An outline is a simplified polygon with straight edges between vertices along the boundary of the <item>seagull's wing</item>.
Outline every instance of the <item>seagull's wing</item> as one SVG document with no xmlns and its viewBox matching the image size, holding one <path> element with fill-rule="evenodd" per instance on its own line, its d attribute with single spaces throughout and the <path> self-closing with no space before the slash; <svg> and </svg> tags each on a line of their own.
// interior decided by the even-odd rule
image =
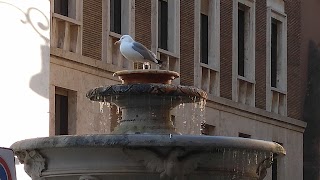
<svg viewBox="0 0 320 180">
<path fill-rule="evenodd" d="M 157 59 L 155 57 L 154 53 L 153 53 L 149 50 L 143 45 L 138 42 L 133 42 L 132 48 L 136 51 L 143 56 L 143 58 L 151 61 L 157 63 Z"/>
</svg>

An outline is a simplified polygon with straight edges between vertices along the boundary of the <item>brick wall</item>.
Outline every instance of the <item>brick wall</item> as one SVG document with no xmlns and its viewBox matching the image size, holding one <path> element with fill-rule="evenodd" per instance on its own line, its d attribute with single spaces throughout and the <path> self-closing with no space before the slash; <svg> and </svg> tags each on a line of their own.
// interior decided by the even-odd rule
<svg viewBox="0 0 320 180">
<path fill-rule="evenodd" d="M 180 80 L 181 84 L 186 85 L 194 85 L 194 28 L 194 17 L 195 1 L 193 0 L 185 0 L 179 4 L 181 5 L 180 9 L 180 35 L 181 33 L 180 42 L 180 77 L 181 75 Z"/>
<path fill-rule="evenodd" d="M 266 8 L 266 1 L 264 0 L 262 1 L 256 1 L 256 55 L 255 59 L 256 61 L 255 68 L 256 84 L 255 88 L 256 96 L 255 98 L 256 102 L 256 106 L 257 108 L 266 109 L 266 13 L 267 15 Z"/>
<path fill-rule="evenodd" d="M 233 9 L 232 5 L 233 1 L 226 0 L 221 0 L 220 3 L 221 3 L 220 8 L 221 12 L 220 13 L 221 17 L 220 18 L 220 70 L 221 74 L 220 79 L 220 95 L 225 98 L 232 99 L 232 16 L 233 12 L 232 9 Z"/>
<path fill-rule="evenodd" d="M 302 96 L 300 72 L 301 51 L 300 46 L 301 40 L 300 7 L 300 0 L 295 1 L 286 1 L 285 5 L 288 24 L 288 99 L 288 116 L 294 118 L 301 119 L 302 109 L 303 102 L 301 102 Z M 194 10 L 195 2 L 192 0 L 185 0 L 181 3 L 180 12 L 181 16 L 180 29 L 181 38 L 180 51 L 181 62 L 180 66 L 181 84 L 186 85 L 194 85 Z M 220 65 L 221 77 L 220 82 L 221 87 L 220 91 L 221 97 L 232 99 L 232 12 L 232 1 L 227 1 L 221 0 L 221 18 L 220 51 L 221 55 L 220 60 Z M 265 109 L 266 93 L 266 0 L 256 1 L 256 85 L 256 107 Z M 101 0 L 95 0 L 91 1 L 84 1 L 83 7 L 84 11 L 83 20 L 83 55 L 97 59 L 101 59 L 102 13 Z M 151 46 L 151 0 L 140 0 L 135 2 L 135 39 L 143 44 L 149 49 Z"/>
<path fill-rule="evenodd" d="M 141 43 L 150 49 L 151 47 L 151 1 L 149 0 L 136 0 L 135 3 L 135 40 Z"/>
<path fill-rule="evenodd" d="M 301 82 L 300 61 L 301 63 L 301 50 L 300 46 L 302 41 L 301 40 L 301 1 L 299 0 L 294 1 L 286 1 L 285 11 L 287 15 L 288 39 L 287 45 L 288 55 L 288 71 L 287 75 L 288 79 L 288 101 L 287 99 L 288 107 L 288 116 L 297 119 L 301 119 L 302 115 L 302 110 L 303 102 L 301 102 L 302 93 Z"/>
<path fill-rule="evenodd" d="M 99 60 L 101 60 L 102 40 L 102 0 L 84 0 L 83 3 L 83 35 L 82 54 L 85 56 L 93 58 Z"/>
</svg>

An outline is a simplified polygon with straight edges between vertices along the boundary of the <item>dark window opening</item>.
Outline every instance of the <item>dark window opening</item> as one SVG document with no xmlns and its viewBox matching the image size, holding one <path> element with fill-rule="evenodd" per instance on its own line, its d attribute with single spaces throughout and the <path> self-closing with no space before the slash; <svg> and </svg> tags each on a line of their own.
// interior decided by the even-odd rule
<svg viewBox="0 0 320 180">
<path fill-rule="evenodd" d="M 121 34 L 121 0 L 110 0 L 110 31 L 120 34 Z"/>
<path fill-rule="evenodd" d="M 244 61 L 245 57 L 245 11 L 241 9 L 238 9 L 238 75 L 243 76 L 244 78 L 245 65 Z"/>
<path fill-rule="evenodd" d="M 161 49 L 168 50 L 168 2 L 164 0 L 159 0 L 158 7 L 158 45 Z"/>
<path fill-rule="evenodd" d="M 271 86 L 273 87 L 277 87 L 277 74 L 278 52 L 278 24 L 277 20 L 273 19 L 272 18 L 271 29 Z"/>
<path fill-rule="evenodd" d="M 239 135 L 237 136 L 244 138 L 251 138 L 251 135 L 243 133 L 239 133 Z"/>
<path fill-rule="evenodd" d="M 55 134 L 58 135 L 67 135 L 68 133 L 68 96 L 67 96 L 56 94 L 55 97 Z"/>
<path fill-rule="evenodd" d="M 278 178 L 278 165 L 277 156 L 278 156 L 277 154 L 273 154 L 272 170 L 272 180 L 277 180 Z M 277 143 L 281 145 L 283 145 L 282 143 L 276 142 Z"/>
<path fill-rule="evenodd" d="M 278 174 L 278 169 L 277 171 L 278 167 L 278 163 L 276 158 L 277 154 L 273 155 L 274 160 L 273 158 L 272 169 L 272 180 L 277 180 Z"/>
<path fill-rule="evenodd" d="M 176 124 L 176 117 L 173 115 L 171 115 L 171 121 L 173 126 L 177 125 Z"/>
<path fill-rule="evenodd" d="M 208 63 L 208 16 L 204 14 L 201 14 L 201 18 L 200 35 L 200 57 L 201 63 L 209 64 Z"/>
<path fill-rule="evenodd" d="M 201 134 L 206 135 L 214 135 L 215 126 L 210 125 L 205 123 L 201 123 Z"/>
<path fill-rule="evenodd" d="M 54 12 L 61 15 L 69 17 L 68 16 L 68 8 L 69 0 L 55 0 L 54 3 Z"/>
</svg>

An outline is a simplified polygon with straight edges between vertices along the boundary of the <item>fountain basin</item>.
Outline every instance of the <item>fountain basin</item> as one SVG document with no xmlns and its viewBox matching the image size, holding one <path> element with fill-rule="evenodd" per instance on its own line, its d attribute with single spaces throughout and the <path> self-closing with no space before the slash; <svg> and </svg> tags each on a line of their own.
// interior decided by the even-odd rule
<svg viewBox="0 0 320 180">
<path fill-rule="evenodd" d="M 88 177 L 101 180 L 108 179 L 168 179 L 172 178 L 183 179 L 186 177 L 192 179 L 231 179 L 256 180 L 265 176 L 267 168 L 271 165 L 273 154 L 278 154 L 280 157 L 286 153 L 283 147 L 276 143 L 250 139 L 229 137 L 186 135 L 138 135 L 93 135 L 61 136 L 38 138 L 24 140 L 16 142 L 11 146 L 21 162 L 25 164 L 25 171 L 34 179 L 40 178 L 60 180 L 66 180 L 81 179 L 81 177 Z"/>
<path fill-rule="evenodd" d="M 176 85 L 166 84 L 148 83 L 150 84 L 120 84 L 94 88 L 87 93 L 87 98 L 93 101 L 108 102 L 116 105 L 121 108 L 122 114 L 122 118 L 119 122 L 119 124 L 112 133 L 116 134 L 176 134 L 170 118 L 170 110 L 182 103 L 195 103 L 199 102 L 204 109 L 204 101 L 207 97 L 207 93 L 202 90 L 194 87 Z M 150 70 L 144 74 L 139 71 L 138 75 L 142 75 L 149 77 Z M 124 71 L 122 73 L 128 73 Z"/>
<path fill-rule="evenodd" d="M 194 87 L 171 85 L 171 81 L 179 76 L 178 73 L 162 70 L 135 70 L 116 72 L 123 84 L 100 87 L 90 90 L 86 96 L 93 101 L 99 101 L 100 105 L 108 102 L 117 105 L 122 111 L 121 118 L 118 125 L 111 135 L 97 134 L 93 135 L 59 136 L 29 139 L 17 142 L 11 146 L 20 161 L 24 164 L 25 170 L 34 180 L 105 180 L 109 179 L 124 180 L 143 180 L 156 179 L 195 180 L 199 179 L 206 180 L 228 180 L 232 179 L 243 180 L 261 180 L 267 175 L 267 170 L 271 165 L 275 153 L 277 158 L 285 155 L 285 151 L 281 145 L 271 142 L 242 138 L 194 135 L 177 135 L 170 117 L 170 110 L 182 103 L 198 103 L 202 113 L 205 106 L 206 92 Z"/>
<path fill-rule="evenodd" d="M 173 80 L 179 77 L 179 73 L 173 71 L 163 70 L 146 69 L 144 70 L 127 70 L 119 71 L 114 73 L 114 76 L 118 76 L 122 83 L 123 84 L 147 83 L 152 83 L 167 84 L 171 84 L 172 80 Z"/>
</svg>

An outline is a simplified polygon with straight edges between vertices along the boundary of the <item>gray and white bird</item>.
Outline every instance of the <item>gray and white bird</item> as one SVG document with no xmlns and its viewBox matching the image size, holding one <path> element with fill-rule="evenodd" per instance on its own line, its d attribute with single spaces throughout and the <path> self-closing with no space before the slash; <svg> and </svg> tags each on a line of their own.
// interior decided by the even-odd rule
<svg viewBox="0 0 320 180">
<path fill-rule="evenodd" d="M 149 69 L 150 67 L 150 63 L 159 65 L 160 67 L 162 63 L 163 62 L 157 59 L 155 54 L 140 43 L 135 41 L 128 35 L 123 35 L 120 39 L 114 43 L 116 44 L 120 43 L 120 51 L 123 56 L 128 60 L 135 62 L 142 62 L 143 64 L 143 69 L 145 69 L 145 65 L 148 65 Z"/>
</svg>

